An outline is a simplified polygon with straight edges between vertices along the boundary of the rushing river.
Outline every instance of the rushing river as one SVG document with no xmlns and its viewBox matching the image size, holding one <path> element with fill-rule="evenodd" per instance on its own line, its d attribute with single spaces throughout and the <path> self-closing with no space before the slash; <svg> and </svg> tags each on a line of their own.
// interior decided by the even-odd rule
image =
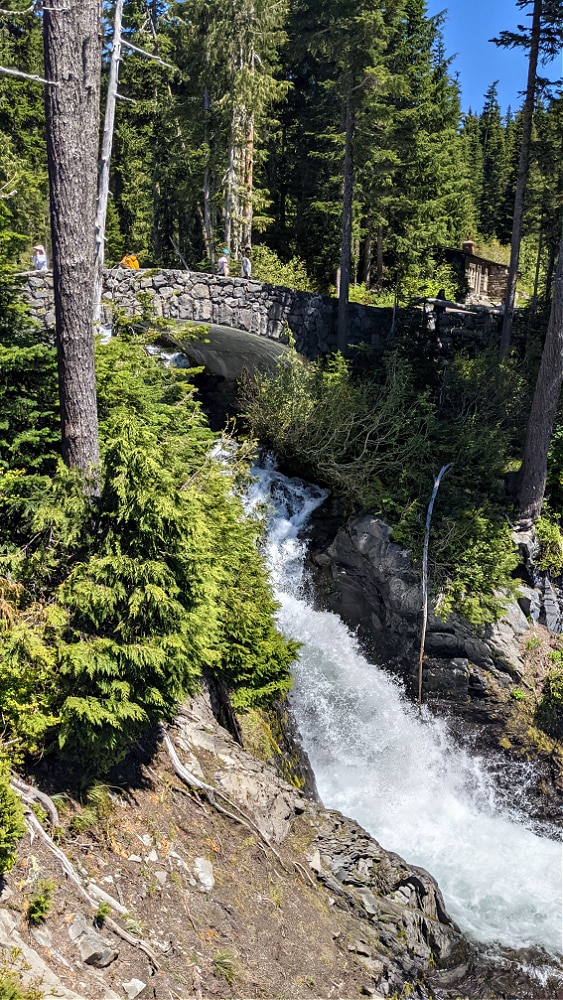
<svg viewBox="0 0 563 1000">
<path fill-rule="evenodd" d="M 326 496 L 321 489 L 288 479 L 272 469 L 256 470 L 257 479 L 249 494 L 250 504 L 270 503 L 267 556 L 279 607 L 279 625 L 283 632 L 303 643 L 294 672 L 293 708 L 323 803 L 359 821 L 384 847 L 429 870 L 441 886 L 449 912 L 464 932 L 478 941 L 516 949 L 540 946 L 555 956 L 562 950 L 562 848 L 559 842 L 536 835 L 526 825 L 517 808 L 500 802 L 482 761 L 454 745 L 443 724 L 426 713 L 421 714 L 404 699 L 401 689 L 386 673 L 364 660 L 354 636 L 334 613 L 315 611 L 303 594 L 304 547 L 298 537 L 311 514 Z"/>
</svg>

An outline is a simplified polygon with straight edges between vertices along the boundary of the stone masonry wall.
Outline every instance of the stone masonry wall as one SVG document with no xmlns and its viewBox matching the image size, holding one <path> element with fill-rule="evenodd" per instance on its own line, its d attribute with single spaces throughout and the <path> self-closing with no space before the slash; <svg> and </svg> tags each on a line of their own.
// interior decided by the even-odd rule
<svg viewBox="0 0 563 1000">
<path fill-rule="evenodd" d="M 336 349 L 337 303 L 335 299 L 239 278 L 225 278 L 214 275 L 177 270 L 131 270 L 118 267 L 105 272 L 103 298 L 105 322 L 110 322 L 112 306 L 123 309 L 132 316 L 140 314 L 143 294 L 151 298 L 156 313 L 167 318 L 217 324 L 236 328 L 276 340 L 285 339 L 288 325 L 299 352 L 311 359 Z M 349 344 L 366 343 L 376 348 L 383 347 L 388 337 L 392 319 L 392 310 L 349 304 Z M 24 285 L 35 317 L 48 327 L 54 326 L 52 274 L 32 272 Z"/>
</svg>

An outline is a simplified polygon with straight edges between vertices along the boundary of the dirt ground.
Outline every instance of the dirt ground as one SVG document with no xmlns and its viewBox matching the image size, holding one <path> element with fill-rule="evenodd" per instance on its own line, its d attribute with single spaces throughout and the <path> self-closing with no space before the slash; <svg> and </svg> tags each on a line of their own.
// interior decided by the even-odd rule
<svg viewBox="0 0 563 1000">
<path fill-rule="evenodd" d="M 255 834 L 222 815 L 181 786 L 162 749 L 153 758 L 139 750 L 114 776 L 115 785 L 97 787 L 92 803 L 82 806 L 70 796 L 56 797 L 64 828 L 58 841 L 79 871 L 121 902 L 128 916 L 117 918 L 123 927 L 150 941 L 159 958 L 156 970 L 146 956 L 100 926 L 100 933 L 120 954 L 109 966 L 100 971 L 82 963 L 68 932 L 77 911 L 92 916 L 87 903 L 65 878 L 56 859 L 39 839 L 22 841 L 18 863 L 8 877 L 0 902 L 18 919 L 20 936 L 44 957 L 63 983 L 90 1000 L 103 1000 L 106 987 L 125 997 L 123 984 L 137 979 L 146 984 L 140 998 L 271 998 L 354 997 L 373 993 L 373 979 L 363 966 L 360 922 L 338 908 L 334 899 L 303 867 L 304 854 L 313 834 L 304 817 L 297 817 L 290 835 L 278 849 L 281 863 Z M 24 918 L 33 900 L 44 891 L 46 881 L 52 884 L 52 906 L 46 919 L 34 926 Z M 199 858 L 211 862 L 214 886 L 206 892 L 195 875 Z"/>
</svg>

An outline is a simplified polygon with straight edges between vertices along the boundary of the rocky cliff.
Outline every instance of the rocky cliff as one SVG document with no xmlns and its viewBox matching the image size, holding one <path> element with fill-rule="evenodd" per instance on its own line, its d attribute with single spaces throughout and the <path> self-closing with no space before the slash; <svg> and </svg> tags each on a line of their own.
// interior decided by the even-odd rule
<svg viewBox="0 0 563 1000">
<path fill-rule="evenodd" d="M 62 825 L 55 838 L 73 864 L 87 893 L 102 905 L 95 914 L 75 885 L 64 878 L 59 861 L 40 836 L 22 841 L 17 865 L 6 879 L 0 897 L 0 942 L 3 974 L 10 969 L 34 998 L 44 995 L 67 1000 L 113 1000 L 117 998 L 292 997 L 398 996 L 407 982 L 414 988 L 433 967 L 458 963 L 467 948 L 448 915 L 439 890 L 430 875 L 383 849 L 358 824 L 307 800 L 268 765 L 247 753 L 214 719 L 207 698 L 201 697 L 183 706 L 169 734 L 182 764 L 217 790 L 205 800 L 179 780 L 161 743 L 137 748 L 84 808 L 68 795 L 57 795 Z M 53 895 L 44 920 L 32 919 L 33 900 Z M 103 923 L 113 908 L 112 916 L 130 940 L 117 935 Z M 51 791 L 55 792 L 59 779 L 50 774 Z"/>
</svg>

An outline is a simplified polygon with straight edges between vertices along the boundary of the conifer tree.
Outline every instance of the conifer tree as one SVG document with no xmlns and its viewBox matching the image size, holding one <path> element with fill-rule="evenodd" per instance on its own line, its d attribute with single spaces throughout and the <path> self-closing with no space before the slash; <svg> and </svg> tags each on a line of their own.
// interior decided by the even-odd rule
<svg viewBox="0 0 563 1000">
<path fill-rule="evenodd" d="M 555 0 L 517 0 L 516 6 L 521 10 L 532 7 L 530 29 L 519 26 L 518 33 L 503 31 L 495 42 L 504 47 L 523 47 L 528 50 L 528 69 L 525 99 L 522 114 L 522 134 L 515 194 L 511 244 L 511 254 L 500 348 L 500 357 L 504 359 L 510 345 L 515 301 L 525 195 L 528 176 L 530 146 L 538 80 L 538 64 L 541 57 L 548 61 L 557 53 L 563 38 L 563 1 Z"/>
<path fill-rule="evenodd" d="M 497 94 L 497 81 L 490 86 L 485 95 L 483 110 L 479 119 L 479 124 L 482 155 L 482 174 L 479 207 L 480 231 L 487 238 L 498 235 L 504 192 L 506 181 L 504 131 Z"/>
</svg>

